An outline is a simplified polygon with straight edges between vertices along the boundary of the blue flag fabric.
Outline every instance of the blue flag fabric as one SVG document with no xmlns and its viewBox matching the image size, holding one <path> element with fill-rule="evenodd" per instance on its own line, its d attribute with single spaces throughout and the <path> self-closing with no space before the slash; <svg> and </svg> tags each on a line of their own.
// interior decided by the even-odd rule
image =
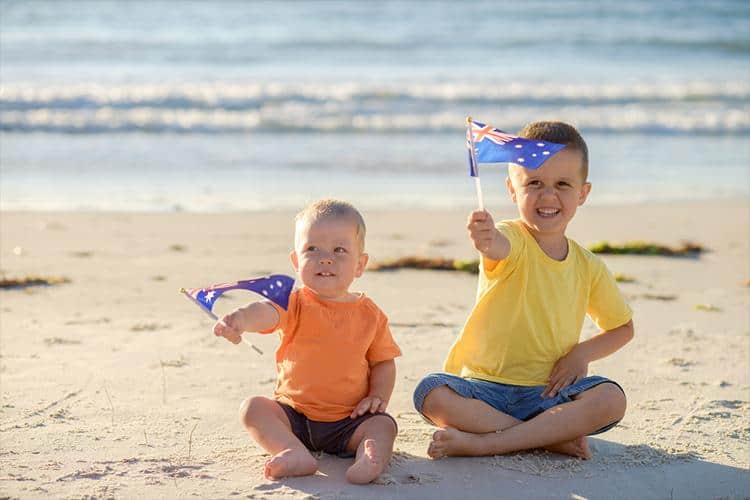
<svg viewBox="0 0 750 500">
<path fill-rule="evenodd" d="M 523 138 L 503 132 L 488 125 L 471 121 L 471 130 L 477 163 L 514 163 L 530 169 L 537 169 L 550 157 L 565 147 L 565 145 L 544 141 Z M 469 159 L 470 175 L 475 177 L 479 174 L 471 154 L 469 133 L 467 130 L 467 148 L 469 148 Z"/>
<path fill-rule="evenodd" d="M 227 291 L 240 289 L 255 292 L 272 301 L 286 310 L 288 308 L 289 296 L 293 288 L 294 283 L 294 279 L 288 276 L 279 274 L 269 276 L 228 283 L 214 285 L 204 288 L 198 288 L 186 290 L 188 294 L 209 311 L 211 311 L 216 299 L 223 293 Z"/>
</svg>

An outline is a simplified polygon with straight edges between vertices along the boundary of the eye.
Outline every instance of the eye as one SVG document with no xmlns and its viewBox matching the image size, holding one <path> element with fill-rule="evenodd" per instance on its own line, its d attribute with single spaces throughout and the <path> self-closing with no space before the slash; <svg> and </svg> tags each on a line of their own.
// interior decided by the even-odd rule
<svg viewBox="0 0 750 500">
<path fill-rule="evenodd" d="M 308 252 L 313 252 L 318 250 L 318 247 L 313 245 L 310 245 L 306 247 L 305 251 Z"/>
<path fill-rule="evenodd" d="M 541 182 L 538 180 L 532 180 L 528 182 L 527 185 L 534 186 L 536 187 L 537 186 L 541 185 Z"/>
<path fill-rule="evenodd" d="M 334 250 L 335 253 L 347 253 L 347 252 L 346 248 L 342 247 L 338 246 L 340 247 L 336 247 Z"/>
<path fill-rule="evenodd" d="M 559 186 L 564 187 L 571 187 L 571 184 L 565 181 L 560 181 L 558 184 Z"/>
</svg>

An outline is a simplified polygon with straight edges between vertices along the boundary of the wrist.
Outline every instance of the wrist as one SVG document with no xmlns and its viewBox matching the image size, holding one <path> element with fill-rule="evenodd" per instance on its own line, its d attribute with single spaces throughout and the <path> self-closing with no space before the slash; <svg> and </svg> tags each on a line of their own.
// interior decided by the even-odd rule
<svg viewBox="0 0 750 500">
<path fill-rule="evenodd" d="M 246 325 L 250 324 L 251 318 L 251 314 L 249 310 L 249 306 L 245 306 L 237 310 L 234 316 L 234 325 L 237 330 L 241 332 L 245 330 Z"/>
<path fill-rule="evenodd" d="M 499 252 L 493 251 L 492 249 L 488 249 L 487 251 L 481 253 L 486 261 L 495 262 L 502 260 L 500 257 Z"/>
<path fill-rule="evenodd" d="M 580 363 L 587 367 L 589 363 L 593 361 L 591 358 L 589 350 L 582 344 L 578 344 L 572 349 L 571 353 Z"/>
<path fill-rule="evenodd" d="M 367 397 L 372 398 L 376 398 L 383 402 L 387 401 L 387 398 L 382 395 L 381 393 L 373 392 L 374 393 L 369 393 Z"/>
</svg>

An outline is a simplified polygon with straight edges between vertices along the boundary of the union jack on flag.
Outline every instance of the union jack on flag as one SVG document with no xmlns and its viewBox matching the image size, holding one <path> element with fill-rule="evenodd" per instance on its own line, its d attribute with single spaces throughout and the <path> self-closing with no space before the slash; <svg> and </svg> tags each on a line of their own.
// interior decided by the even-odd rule
<svg viewBox="0 0 750 500">
<path fill-rule="evenodd" d="M 478 122 L 470 121 L 471 131 L 467 130 L 467 145 L 469 157 L 470 176 L 478 177 L 478 163 L 514 163 L 530 169 L 537 169 L 550 157 L 565 147 L 565 145 L 539 140 L 528 139 L 509 134 L 493 127 Z M 473 138 L 474 156 L 471 148 Z"/>
<path fill-rule="evenodd" d="M 276 274 L 270 276 L 215 285 L 203 288 L 198 288 L 185 290 L 196 302 L 210 312 L 213 306 L 220 295 L 227 291 L 241 289 L 251 291 L 257 293 L 279 305 L 286 310 L 288 306 L 289 296 L 293 287 L 294 279 L 285 275 Z"/>
</svg>

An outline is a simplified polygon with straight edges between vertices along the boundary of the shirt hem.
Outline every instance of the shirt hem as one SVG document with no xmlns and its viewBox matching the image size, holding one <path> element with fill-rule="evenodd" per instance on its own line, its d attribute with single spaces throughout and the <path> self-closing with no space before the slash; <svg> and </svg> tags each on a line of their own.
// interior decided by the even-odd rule
<svg viewBox="0 0 750 500">
<path fill-rule="evenodd" d="M 461 370 L 459 375 L 463 378 L 472 378 L 497 383 L 520 386 L 528 386 L 526 387 L 535 386 L 546 385 L 547 381 L 542 381 L 516 380 L 503 377 L 497 377 L 481 373 L 465 370 Z"/>
</svg>

